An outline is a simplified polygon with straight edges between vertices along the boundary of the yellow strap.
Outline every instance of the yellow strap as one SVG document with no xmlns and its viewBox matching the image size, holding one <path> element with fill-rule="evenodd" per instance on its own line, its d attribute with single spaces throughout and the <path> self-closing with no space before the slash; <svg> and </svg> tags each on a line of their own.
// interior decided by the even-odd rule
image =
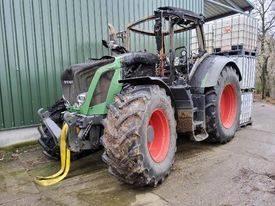
<svg viewBox="0 0 275 206">
<path fill-rule="evenodd" d="M 42 179 L 40 180 L 45 179 L 49 179 L 54 178 L 60 175 L 64 172 L 65 168 L 66 154 L 66 141 L 63 140 L 64 137 L 66 137 L 67 131 L 67 125 L 63 125 L 65 126 L 62 128 L 60 144 L 60 151 L 61 165 L 61 169 L 56 173 L 52 175 L 47 177 L 39 176 L 36 177 L 37 180 Z"/>
<path fill-rule="evenodd" d="M 68 125 L 66 124 L 65 123 L 62 129 L 60 140 L 60 151 L 61 165 L 61 169 L 56 173 L 52 175 L 47 177 L 37 176 L 35 180 L 36 183 L 43 186 L 47 186 L 55 184 L 65 178 L 69 171 L 70 167 L 70 151 L 67 147 L 66 138 L 67 140 Z"/>
<path fill-rule="evenodd" d="M 56 177 L 51 179 L 35 180 L 36 183 L 42 186 L 49 186 L 57 183 L 64 179 L 67 175 L 69 171 L 70 165 L 70 150 L 67 149 L 67 153 L 66 164 L 65 169 L 62 175 Z"/>
</svg>

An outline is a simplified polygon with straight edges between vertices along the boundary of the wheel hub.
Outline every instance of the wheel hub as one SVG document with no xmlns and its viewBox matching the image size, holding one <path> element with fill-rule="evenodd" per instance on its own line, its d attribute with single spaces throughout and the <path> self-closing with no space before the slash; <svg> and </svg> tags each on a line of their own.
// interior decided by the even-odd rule
<svg viewBox="0 0 275 206">
<path fill-rule="evenodd" d="M 233 125 L 236 118 L 237 112 L 237 94 L 235 86 L 233 84 L 229 84 L 225 86 L 222 92 L 220 103 L 220 117 L 222 124 L 225 128 L 231 128 Z"/>
<path fill-rule="evenodd" d="M 152 114 L 150 118 L 147 130 L 147 142 L 148 150 L 150 154 L 152 159 L 156 162 L 162 162 L 166 157 L 169 149 L 170 139 L 170 132 L 168 120 L 163 110 L 161 109 L 156 109 Z"/>
</svg>

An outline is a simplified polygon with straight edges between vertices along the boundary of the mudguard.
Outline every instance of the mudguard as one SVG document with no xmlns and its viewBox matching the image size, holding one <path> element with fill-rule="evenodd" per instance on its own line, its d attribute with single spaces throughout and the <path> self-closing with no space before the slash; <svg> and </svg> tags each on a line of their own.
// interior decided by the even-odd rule
<svg viewBox="0 0 275 206">
<path fill-rule="evenodd" d="M 119 79 L 119 83 L 125 84 L 126 83 L 132 85 L 157 85 L 164 89 L 165 89 L 167 95 L 170 96 L 172 104 L 172 105 L 175 109 L 176 110 L 175 98 L 171 90 L 167 84 L 161 79 L 157 77 L 133 77 L 135 78 L 131 78 L 120 80 Z M 177 114 L 175 111 L 175 116 L 177 119 Z"/>
<path fill-rule="evenodd" d="M 119 79 L 119 83 L 123 83 L 124 84 L 126 83 L 134 85 L 157 85 L 161 87 L 162 88 L 164 88 L 168 96 L 169 95 L 171 98 L 172 102 L 174 102 L 174 98 L 175 99 L 169 87 L 164 81 L 157 77 L 133 77 L 135 78 L 131 78 L 120 80 Z"/>
<path fill-rule="evenodd" d="M 213 55 L 209 55 L 199 64 L 190 81 L 191 87 L 201 88 L 212 87 L 216 85 L 220 74 L 222 70 L 225 66 L 232 66 L 236 71 L 239 77 L 239 81 L 241 81 L 242 77 L 239 69 L 235 62 L 230 59 L 230 58 L 223 56 Z"/>
</svg>

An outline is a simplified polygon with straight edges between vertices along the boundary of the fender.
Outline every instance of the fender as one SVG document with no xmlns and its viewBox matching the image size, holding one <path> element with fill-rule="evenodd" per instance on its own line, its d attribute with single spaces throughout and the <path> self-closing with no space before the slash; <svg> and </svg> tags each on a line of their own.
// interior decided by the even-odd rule
<svg viewBox="0 0 275 206">
<path fill-rule="evenodd" d="M 170 96 L 172 105 L 175 110 L 175 118 L 177 119 L 178 117 L 176 103 L 174 95 L 171 90 L 169 86 L 161 79 L 157 77 L 134 77 L 136 78 L 131 78 L 120 80 L 119 79 L 119 83 L 134 85 L 157 85 L 162 88 L 165 89 L 167 95 Z"/>
<path fill-rule="evenodd" d="M 191 79 L 190 82 L 191 87 L 204 88 L 208 87 L 212 87 L 216 85 L 218 79 L 221 72 L 225 66 L 232 66 L 236 71 L 239 77 L 239 81 L 241 81 L 242 77 L 239 69 L 235 62 L 229 58 L 224 56 L 210 55 L 204 59 L 198 66 Z"/>
<path fill-rule="evenodd" d="M 134 85 L 157 85 L 162 88 L 165 89 L 167 95 L 170 96 L 172 105 L 175 110 L 175 118 L 178 119 L 178 111 L 187 110 L 191 110 L 192 112 L 193 105 L 192 98 L 189 88 L 187 91 L 185 87 L 169 87 L 161 78 L 155 77 L 134 77 L 136 78 L 131 78 L 120 80 L 119 79 L 119 83 Z"/>
<path fill-rule="evenodd" d="M 123 84 L 127 83 L 131 85 L 157 85 L 164 89 L 165 89 L 167 95 L 170 96 L 172 103 L 176 101 L 173 100 L 175 100 L 174 96 L 171 90 L 167 84 L 161 79 L 157 77 L 134 77 L 136 78 L 131 78 L 120 80 L 119 79 L 119 83 L 123 83 Z"/>
</svg>

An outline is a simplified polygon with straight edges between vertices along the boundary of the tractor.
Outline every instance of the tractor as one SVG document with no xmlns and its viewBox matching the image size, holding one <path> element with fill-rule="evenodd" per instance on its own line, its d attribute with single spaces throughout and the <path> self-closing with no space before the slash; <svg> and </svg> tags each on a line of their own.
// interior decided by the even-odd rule
<svg viewBox="0 0 275 206">
<path fill-rule="evenodd" d="M 109 40 L 102 43 L 114 54 L 99 59 L 91 58 L 86 63 L 76 64 L 71 66 L 62 73 L 61 80 L 63 97 L 47 110 L 40 109 L 38 113 L 42 121 L 39 130 L 41 137 L 39 141 L 46 155 L 55 158 L 61 157 L 61 170 L 55 175 L 48 177 L 38 177 L 37 181 L 43 185 L 48 185 L 58 182 L 66 176 L 70 164 L 71 152 L 74 159 L 102 148 L 105 149 L 101 159 L 108 165 L 109 173 L 126 183 L 138 186 L 156 186 L 163 182 L 170 172 L 175 158 L 177 138 L 178 134 L 187 134 L 195 142 L 205 141 L 223 144 L 229 142 L 234 136 L 239 126 L 240 106 L 240 87 L 239 83 L 242 79 L 239 67 L 228 57 L 206 53 L 203 28 L 205 22 L 203 16 L 187 10 L 168 6 L 158 8 L 153 15 L 142 19 L 129 25 L 126 31 L 120 32 L 115 32 L 113 26 L 109 26 L 110 31 Z M 147 51 L 133 52 L 129 49 L 131 31 L 132 32 L 154 38 L 156 49 L 155 54 Z M 189 31 L 195 29 L 198 40 L 198 53 L 189 55 L 189 49 L 182 45 L 175 45 L 175 34 Z M 152 31 L 146 30 L 137 26 L 152 21 Z M 117 43 L 118 38 L 123 41 L 123 46 Z M 168 38 L 169 44 L 165 43 Z"/>
</svg>

